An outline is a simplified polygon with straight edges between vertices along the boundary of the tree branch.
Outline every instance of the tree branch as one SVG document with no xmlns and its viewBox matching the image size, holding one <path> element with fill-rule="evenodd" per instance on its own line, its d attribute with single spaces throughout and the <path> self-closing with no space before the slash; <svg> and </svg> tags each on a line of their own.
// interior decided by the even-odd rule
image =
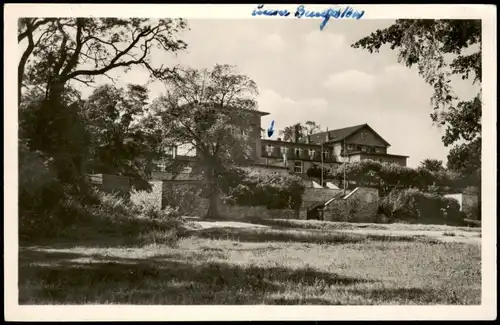
<svg viewBox="0 0 500 325">
<path fill-rule="evenodd" d="M 77 18 L 76 21 L 77 26 L 76 39 L 76 47 L 66 66 L 65 67 L 62 72 L 61 75 L 65 75 L 69 73 L 78 63 L 78 58 L 81 51 L 83 45 L 82 40 L 82 33 L 85 21 L 84 18 Z"/>
<path fill-rule="evenodd" d="M 126 67 L 135 64 L 139 64 L 143 61 L 147 54 L 147 48 L 145 49 L 141 58 L 137 60 L 132 60 L 130 61 L 117 63 L 118 60 L 136 46 L 140 39 L 150 34 L 148 31 L 142 31 L 137 37 L 127 48 L 119 53 L 112 59 L 108 65 L 100 69 L 94 70 L 77 70 L 63 77 L 66 81 L 80 75 L 96 75 L 103 74 L 107 72 L 112 69 L 119 67 Z"/>
<path fill-rule="evenodd" d="M 32 36 L 33 31 L 34 31 L 39 27 L 43 25 L 56 20 L 55 18 L 48 18 L 44 19 L 36 22 L 35 23 L 36 19 L 33 19 L 33 20 L 29 22 L 30 28 L 23 32 L 18 35 L 18 43 L 22 41 L 24 39 L 28 37 Z"/>
</svg>

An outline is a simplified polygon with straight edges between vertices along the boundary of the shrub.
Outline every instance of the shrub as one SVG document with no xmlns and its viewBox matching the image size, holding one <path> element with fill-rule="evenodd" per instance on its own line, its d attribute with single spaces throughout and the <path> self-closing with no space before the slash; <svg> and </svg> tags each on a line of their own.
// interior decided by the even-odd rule
<svg viewBox="0 0 500 325">
<path fill-rule="evenodd" d="M 202 196 L 202 187 L 198 184 L 166 184 L 163 188 L 163 194 L 161 207 L 164 208 L 170 207 L 175 209 L 181 214 L 197 214 L 206 212 L 206 203 Z"/>
<path fill-rule="evenodd" d="M 436 194 L 421 192 L 420 190 L 411 188 L 412 189 L 395 190 L 381 200 L 381 206 L 382 209 L 392 221 L 401 220 L 405 220 L 416 223 L 447 224 L 461 224 L 461 217 L 459 203 L 455 200 L 450 198 L 446 198 Z"/>
<path fill-rule="evenodd" d="M 302 179 L 298 176 L 290 175 L 269 174 L 265 175 L 257 173 L 249 173 L 242 181 L 239 185 L 229 190 L 228 196 L 224 199 L 228 203 L 243 206 L 265 206 L 270 209 L 291 209 L 298 210 L 302 203 L 302 195 L 305 189 Z"/>
<path fill-rule="evenodd" d="M 477 203 L 479 202 L 474 202 L 471 204 L 464 204 L 463 209 L 463 213 L 464 211 L 465 218 L 473 220 L 481 220 L 480 211 L 480 205 Z"/>
<path fill-rule="evenodd" d="M 313 178 L 321 178 L 321 172 L 322 174 L 321 166 L 316 164 L 315 164 L 307 170 L 306 173 L 307 176 Z M 330 169 L 326 167 L 323 167 L 323 177 L 324 179 L 328 179 L 332 178 Z"/>
<path fill-rule="evenodd" d="M 356 196 L 354 196 L 345 200 L 341 199 L 339 200 L 335 200 L 329 204 L 326 208 L 324 212 L 324 219 L 330 221 L 355 222 L 371 222 L 375 221 L 376 215 L 372 210 L 372 205 L 364 200 Z"/>
<path fill-rule="evenodd" d="M 147 206 L 153 206 L 161 208 L 162 196 L 162 182 L 154 182 L 150 185 L 151 189 L 150 191 L 146 190 L 132 190 L 130 194 L 130 198 L 131 202 L 140 207 Z"/>
</svg>

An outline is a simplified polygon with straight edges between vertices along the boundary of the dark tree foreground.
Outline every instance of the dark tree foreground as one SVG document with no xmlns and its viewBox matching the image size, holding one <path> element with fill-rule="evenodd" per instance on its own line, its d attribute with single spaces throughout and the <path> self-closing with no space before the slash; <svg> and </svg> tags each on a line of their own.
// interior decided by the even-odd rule
<svg viewBox="0 0 500 325">
<path fill-rule="evenodd" d="M 366 49 L 371 53 L 378 52 L 381 47 L 385 45 L 399 52 L 399 61 L 404 63 L 408 67 L 417 66 L 419 73 L 434 90 L 431 100 L 433 110 L 431 117 L 433 121 L 445 127 L 445 134 L 442 139 L 445 146 L 453 146 L 448 154 L 447 168 L 460 173 L 464 179 L 469 185 L 478 187 L 480 194 L 481 174 L 481 88 L 473 99 L 468 100 L 460 99 L 454 94 L 451 82 L 453 76 L 457 76 L 474 84 L 481 85 L 482 77 L 481 20 L 412 20 L 402 19 L 385 29 L 376 31 L 354 43 L 352 47 Z"/>
<path fill-rule="evenodd" d="M 20 210 L 32 213 L 41 209 L 49 211 L 67 194 L 80 199 L 86 191 L 84 176 L 97 162 L 92 156 L 95 152 L 95 135 L 91 131 L 98 121 L 81 110 L 84 103 L 75 87 L 76 82 L 90 87 L 97 76 L 107 76 L 113 70 L 126 71 L 133 68 L 143 68 L 150 72 L 152 79 L 167 79 L 175 75 L 175 68 L 153 65 L 151 58 L 153 52 L 175 53 L 186 48 L 186 44 L 176 36 L 187 24 L 182 20 L 162 19 L 76 18 L 23 18 L 18 21 L 18 41 L 22 52 L 18 67 L 20 174 Z M 129 90 L 130 99 L 138 99 L 144 95 L 139 88 Z M 87 104 L 87 113 L 92 112 L 92 101 L 99 95 L 98 91 Z M 131 110 L 138 108 L 137 102 Z"/>
</svg>

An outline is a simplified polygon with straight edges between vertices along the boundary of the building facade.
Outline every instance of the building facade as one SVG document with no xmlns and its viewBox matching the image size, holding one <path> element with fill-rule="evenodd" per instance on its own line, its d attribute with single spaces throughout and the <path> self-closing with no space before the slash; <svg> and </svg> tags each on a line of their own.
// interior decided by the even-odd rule
<svg viewBox="0 0 500 325">
<path fill-rule="evenodd" d="M 363 124 L 350 127 L 311 134 L 304 138 L 298 138 L 299 131 L 296 127 L 294 140 L 290 142 L 283 141 L 278 138 L 277 140 L 265 139 L 261 139 L 261 162 L 266 164 L 283 166 L 288 168 L 290 172 L 299 173 L 306 173 L 308 169 L 315 165 L 323 164 L 323 168 L 333 169 L 346 162 L 354 162 L 369 159 L 381 162 L 390 163 L 395 163 L 402 166 L 406 166 L 408 156 L 391 154 L 387 152 L 390 144 L 373 130 L 368 124 Z"/>
<path fill-rule="evenodd" d="M 367 124 L 315 133 L 302 138 L 299 137 L 299 130 L 296 126 L 293 141 L 284 141 L 279 138 L 275 140 L 262 138 L 261 118 L 269 113 L 252 110 L 250 127 L 243 130 L 235 130 L 231 132 L 243 132 L 242 134 L 251 144 L 252 149 L 246 169 L 254 166 L 260 171 L 278 172 L 282 173 L 287 171 L 298 174 L 306 174 L 308 169 L 316 165 L 323 165 L 323 168 L 333 170 L 341 164 L 369 159 L 382 162 L 393 163 L 406 166 L 408 156 L 388 154 L 389 143 Z M 181 158 L 183 155 L 178 155 L 177 148 L 171 148 L 171 158 Z M 196 153 L 188 159 L 196 159 Z"/>
</svg>

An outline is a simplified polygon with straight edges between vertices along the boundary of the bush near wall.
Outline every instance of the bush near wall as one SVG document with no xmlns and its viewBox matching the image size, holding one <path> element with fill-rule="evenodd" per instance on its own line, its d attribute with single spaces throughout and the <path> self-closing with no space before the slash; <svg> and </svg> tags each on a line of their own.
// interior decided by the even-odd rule
<svg viewBox="0 0 500 325">
<path fill-rule="evenodd" d="M 448 171 L 431 171 L 422 167 L 412 168 L 392 163 L 382 163 L 368 159 L 357 162 L 354 162 L 341 166 L 333 171 L 330 177 L 335 179 L 342 180 L 344 176 L 344 169 L 348 181 L 355 182 L 357 186 L 369 186 L 379 188 L 382 195 L 389 194 L 393 188 L 409 188 L 413 187 L 427 192 L 432 190 L 439 192 L 457 191 L 464 188 L 468 185 L 459 174 Z"/>
<path fill-rule="evenodd" d="M 208 206 L 206 200 L 201 196 L 202 192 L 202 184 L 194 182 L 180 183 L 163 181 L 162 200 L 161 205 L 162 209 L 169 207 L 175 208 L 181 215 L 205 215 Z"/>
<path fill-rule="evenodd" d="M 481 210 L 480 203 L 476 202 L 474 202 L 470 204 L 464 204 L 463 209 L 463 213 L 464 211 L 465 218 L 473 220 L 481 220 Z"/>
<path fill-rule="evenodd" d="M 417 189 L 412 189 L 395 190 L 381 200 L 380 205 L 385 214 L 389 217 L 392 222 L 402 221 L 411 223 L 434 224 L 463 225 L 463 215 L 460 211 L 459 203 L 455 199 L 447 198 L 436 194 L 423 192 Z"/>
<path fill-rule="evenodd" d="M 287 209 L 298 210 L 302 203 L 302 198 L 305 188 L 301 178 L 293 175 L 269 174 L 250 173 L 235 187 L 230 189 L 227 197 L 225 197 L 225 203 L 242 206 L 264 206 L 270 209 Z"/>
<path fill-rule="evenodd" d="M 356 196 L 345 200 L 343 199 L 332 201 L 325 209 L 323 213 L 323 219 L 327 221 L 352 222 L 377 222 L 377 210 L 378 206 L 377 202 L 368 202 L 361 197 Z"/>
</svg>

